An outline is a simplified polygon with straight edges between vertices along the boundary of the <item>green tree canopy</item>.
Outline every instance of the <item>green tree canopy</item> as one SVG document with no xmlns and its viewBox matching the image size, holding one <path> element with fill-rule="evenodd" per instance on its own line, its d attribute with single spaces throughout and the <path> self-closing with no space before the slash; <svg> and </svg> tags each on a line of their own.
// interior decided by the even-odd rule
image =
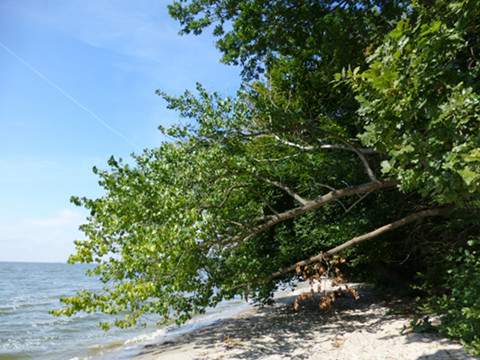
<svg viewBox="0 0 480 360">
<path fill-rule="evenodd" d="M 110 158 L 108 170 L 94 169 L 106 194 L 96 199 L 73 197 L 73 202 L 90 210 L 88 221 L 81 227 L 86 238 L 76 242 L 77 249 L 70 261 L 97 264 L 89 273 L 100 277 L 106 286 L 99 292 L 84 291 L 62 300 L 66 306 L 55 313 L 69 315 L 79 311 L 100 312 L 117 315 L 116 326 L 128 326 L 139 322 L 145 314 L 155 313 L 181 322 L 223 300 L 240 294 L 265 303 L 280 284 L 303 277 L 295 269 L 331 259 L 341 251 L 349 257 L 348 271 L 374 281 L 377 275 L 369 269 L 380 264 L 402 269 L 412 283 L 420 270 L 429 279 L 424 291 L 446 297 L 448 284 L 462 284 L 448 277 L 446 255 L 460 250 L 480 232 L 474 207 L 479 205 L 480 186 L 479 23 L 479 1 L 395 1 L 179 0 L 170 5 L 170 14 L 180 22 L 184 33 L 213 29 L 225 62 L 243 67 L 244 83 L 235 98 L 225 98 L 198 85 L 196 91 L 174 96 L 158 92 L 170 107 L 187 120 L 185 125 L 159 129 L 174 140 L 134 156 L 132 163 Z M 476 308 L 476 297 L 469 296 L 463 308 Z M 439 312 L 452 307 L 434 300 Z M 479 263 L 472 260 L 465 273 L 471 273 Z M 480 293 L 480 285 L 469 293 Z M 457 336 L 463 336 L 460 330 L 451 331 Z M 438 244 L 439 232 L 445 240 Z M 479 315 L 472 323 L 478 327 Z"/>
</svg>

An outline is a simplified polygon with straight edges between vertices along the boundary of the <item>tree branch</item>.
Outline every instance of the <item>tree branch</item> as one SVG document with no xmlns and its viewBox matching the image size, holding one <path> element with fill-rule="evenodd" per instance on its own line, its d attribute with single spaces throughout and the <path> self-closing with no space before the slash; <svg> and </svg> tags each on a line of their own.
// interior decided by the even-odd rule
<svg viewBox="0 0 480 360">
<path fill-rule="evenodd" d="M 357 205 L 363 200 L 370 194 L 370 192 L 366 192 L 357 199 L 348 209 L 345 209 L 345 213 L 343 215 L 345 216 L 347 214 Z"/>
<path fill-rule="evenodd" d="M 317 185 L 321 187 L 327 188 L 328 189 L 333 191 L 337 190 L 335 188 L 326 184 L 318 183 Z M 347 211 L 347 209 L 345 205 L 344 206 L 343 202 L 337 199 L 336 202 L 339 203 L 342 208 L 346 211 Z"/>
<path fill-rule="evenodd" d="M 298 202 L 303 205 L 307 204 L 309 202 L 308 201 L 292 190 L 287 186 L 279 182 L 270 180 L 265 178 L 262 178 L 264 181 L 272 185 L 277 187 L 282 190 L 288 194 Z"/>
<path fill-rule="evenodd" d="M 358 156 L 362 163 L 369 178 L 373 181 L 378 181 L 365 155 L 370 154 L 376 154 L 375 150 L 360 148 L 358 148 L 346 142 L 345 141 L 345 145 L 331 144 L 324 144 L 320 145 L 320 148 L 325 149 L 337 149 L 349 151 L 354 152 Z"/>
<path fill-rule="evenodd" d="M 276 140 L 285 145 L 286 145 L 297 148 L 304 151 L 311 151 L 316 149 L 319 148 L 314 146 L 308 145 L 303 145 L 296 143 L 291 142 L 287 140 L 281 138 L 277 135 L 273 135 Z"/>
<path fill-rule="evenodd" d="M 304 205 L 275 215 L 264 218 L 265 222 L 257 226 L 253 227 L 248 235 L 244 237 L 241 235 L 235 236 L 232 240 L 233 242 L 241 240 L 248 240 L 272 227 L 277 224 L 296 217 L 310 211 L 317 209 L 326 204 L 341 198 L 357 194 L 361 194 L 384 188 L 390 188 L 395 186 L 397 182 L 388 180 L 386 181 L 374 181 L 360 185 L 332 191 L 313 200 L 307 201 Z"/>
<path fill-rule="evenodd" d="M 355 237 L 350 240 L 327 251 L 296 263 L 280 270 L 272 274 L 271 278 L 277 278 L 295 270 L 296 268 L 308 265 L 322 260 L 360 243 L 377 237 L 387 232 L 415 221 L 423 218 L 437 216 L 446 214 L 452 209 L 449 207 L 442 208 L 437 208 L 420 211 L 409 215 L 401 219 L 383 226 L 365 234 Z"/>
<path fill-rule="evenodd" d="M 324 149 L 336 149 L 340 150 L 353 151 L 352 147 L 344 145 L 336 144 L 323 144 L 319 146 L 319 148 Z M 367 148 L 357 148 L 357 150 L 361 153 L 365 155 L 375 155 L 379 153 L 376 150 Z"/>
<path fill-rule="evenodd" d="M 370 166 L 370 165 L 365 156 L 361 151 L 354 147 L 352 147 L 352 151 L 354 151 L 360 159 L 370 180 L 374 181 L 378 181 L 375 175 L 375 174 Z"/>
<path fill-rule="evenodd" d="M 254 161 L 261 162 L 274 162 L 283 161 L 291 158 L 296 157 L 300 155 L 299 153 L 293 153 L 295 154 L 285 156 L 280 158 L 269 158 L 259 159 L 253 158 Z"/>
<path fill-rule="evenodd" d="M 318 149 L 328 149 L 343 150 L 356 152 L 357 151 L 364 155 L 374 155 L 379 153 L 373 149 L 365 148 L 356 148 L 350 145 L 332 144 L 322 144 L 318 146 L 309 145 L 305 145 L 293 142 L 283 139 L 277 135 L 273 135 L 276 140 L 285 145 L 297 148 L 306 151 L 310 151 Z"/>
<path fill-rule="evenodd" d="M 281 138 L 277 135 L 273 135 L 275 139 L 283 144 L 290 146 L 295 147 L 304 151 L 311 151 L 317 149 L 334 149 L 350 151 L 355 153 L 360 159 L 370 180 L 377 181 L 377 179 L 365 155 L 377 154 L 376 150 L 365 148 L 358 148 L 350 144 L 346 143 L 346 145 L 338 144 L 322 144 L 318 146 L 304 145 L 292 142 Z"/>
<path fill-rule="evenodd" d="M 249 186 L 245 184 L 236 184 L 238 185 L 233 185 L 228 188 L 225 193 L 224 196 L 223 200 L 217 205 L 212 204 L 208 204 L 200 205 L 200 209 L 203 210 L 211 208 L 223 208 L 223 207 L 231 194 L 233 191 L 233 190 L 244 187 L 245 187 Z"/>
</svg>

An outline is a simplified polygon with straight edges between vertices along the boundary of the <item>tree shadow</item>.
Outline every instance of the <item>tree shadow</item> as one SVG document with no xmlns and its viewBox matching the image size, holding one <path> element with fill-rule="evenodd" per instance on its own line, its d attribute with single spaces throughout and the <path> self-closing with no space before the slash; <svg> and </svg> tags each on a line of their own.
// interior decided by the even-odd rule
<svg viewBox="0 0 480 360">
<path fill-rule="evenodd" d="M 171 351 L 186 345 L 192 347 L 199 353 L 223 349 L 230 350 L 236 359 L 259 359 L 274 355 L 280 355 L 285 359 L 305 359 L 312 356 L 312 345 L 317 345 L 324 342 L 329 342 L 329 346 L 341 346 L 342 338 L 349 333 L 357 331 L 376 333 L 387 322 L 394 319 L 405 318 L 405 303 L 397 299 L 379 299 L 371 290 L 360 288 L 360 300 L 344 297 L 336 300 L 329 310 L 320 310 L 316 302 L 304 301 L 299 311 L 293 311 L 292 306 L 285 305 L 292 303 L 296 296 L 281 298 L 278 306 L 260 308 L 255 311 L 248 312 L 236 318 L 227 319 L 217 324 L 203 328 L 192 333 L 184 335 L 174 342 L 151 345 L 145 348 L 141 355 L 159 356 L 166 351 Z M 409 337 L 409 341 L 430 341 L 430 335 L 417 334 Z M 435 359 L 434 357 L 422 357 L 416 360 Z M 439 349 L 438 355 L 443 356 Z"/>
<path fill-rule="evenodd" d="M 475 359 L 475 358 L 468 355 L 462 350 L 460 349 L 441 349 L 432 354 L 428 355 L 423 355 L 417 358 L 416 360 L 464 360 Z"/>
</svg>

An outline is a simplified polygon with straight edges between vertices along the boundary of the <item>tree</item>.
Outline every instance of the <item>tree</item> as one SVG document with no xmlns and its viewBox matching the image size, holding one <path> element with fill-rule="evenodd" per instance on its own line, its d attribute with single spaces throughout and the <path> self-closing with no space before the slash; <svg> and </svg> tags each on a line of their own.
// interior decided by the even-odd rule
<svg viewBox="0 0 480 360">
<path fill-rule="evenodd" d="M 358 112 L 364 120 L 364 130 L 360 135 L 363 144 L 387 153 L 389 157 L 382 164 L 383 174 L 396 176 L 404 190 L 415 190 L 438 203 L 478 204 L 480 192 L 480 107 L 479 86 L 480 65 L 477 58 L 479 47 L 479 22 L 480 8 L 477 1 L 443 2 L 438 1 L 434 12 L 430 7 L 417 7 L 418 20 L 404 19 L 398 22 L 395 29 L 388 34 L 381 45 L 369 58 L 369 68 L 352 76 L 360 107 Z"/>
<path fill-rule="evenodd" d="M 74 262 L 92 262 L 98 264 L 90 273 L 99 276 L 107 285 L 101 293 L 83 291 L 78 296 L 62 299 L 68 306 L 59 312 L 69 315 L 77 311 L 98 311 L 115 314 L 127 311 L 126 318 L 115 321 L 118 326 L 132 325 L 145 313 L 153 312 L 182 321 L 210 306 L 238 294 L 249 295 L 261 301 L 269 298 L 277 283 L 276 278 L 288 279 L 292 274 L 279 276 L 274 273 L 314 251 L 319 251 L 370 226 L 353 208 L 369 213 L 368 205 L 378 212 L 382 201 L 372 194 L 369 201 L 352 197 L 395 186 L 394 182 L 369 179 L 358 155 L 346 145 L 321 144 L 318 151 L 308 151 L 285 142 L 274 134 L 261 131 L 252 120 L 252 108 L 248 97 L 241 96 L 235 101 L 210 95 L 199 87 L 199 99 L 188 93 L 179 98 L 165 97 L 182 114 L 197 119 L 196 124 L 164 130 L 171 136 L 177 137 L 177 142 L 163 144 L 160 148 L 146 151 L 135 158 L 135 166 L 111 159 L 109 172 L 95 169 L 107 194 L 99 199 L 74 198 L 73 202 L 90 210 L 89 222 L 81 227 L 88 239 L 76 243 L 78 252 L 69 259 Z M 332 149 L 338 146 L 339 156 L 330 156 Z M 305 241 L 315 232 L 319 238 L 315 241 Z M 345 187 L 342 182 L 355 184 L 364 179 L 365 183 Z M 323 182 L 345 188 L 336 190 Z M 325 210 L 321 213 L 314 213 L 321 207 Z"/>
<path fill-rule="evenodd" d="M 478 8 L 476 1 L 437 2 L 354 1 L 266 1 L 193 0 L 173 2 L 169 12 L 182 23 L 182 31 L 198 33 L 212 24 L 225 62 L 243 65 L 244 83 L 236 98 L 224 98 L 198 85 L 196 94 L 187 91 L 178 98 L 159 92 L 170 108 L 189 120 L 187 125 L 160 129 L 175 140 L 135 156 L 133 166 L 111 157 L 108 170 L 96 170 L 106 194 L 98 199 L 73 198 L 73 202 L 90 210 L 88 222 L 81 227 L 87 239 L 76 242 L 77 249 L 70 261 L 98 264 L 89 273 L 99 276 L 106 286 L 101 292 L 82 291 L 76 296 L 62 299 L 66 306 L 55 313 L 69 315 L 81 310 L 127 315 L 114 323 L 118 326 L 134 325 L 148 312 L 182 321 L 225 299 L 241 294 L 266 303 L 278 285 L 302 276 L 294 270 L 328 260 L 340 251 L 353 260 L 349 266 L 355 271 L 407 254 L 410 276 L 432 266 L 432 260 L 444 256 L 430 241 L 441 228 L 444 234 L 454 234 L 460 226 L 467 228 L 462 237 L 478 236 L 477 220 L 464 208 L 478 205 L 480 174 L 480 142 L 478 82 Z M 425 235 L 408 244 L 411 226 L 421 226 Z M 464 244 L 452 235 L 443 246 L 459 249 Z M 378 237 L 385 240 L 369 247 L 369 241 Z"/>
</svg>

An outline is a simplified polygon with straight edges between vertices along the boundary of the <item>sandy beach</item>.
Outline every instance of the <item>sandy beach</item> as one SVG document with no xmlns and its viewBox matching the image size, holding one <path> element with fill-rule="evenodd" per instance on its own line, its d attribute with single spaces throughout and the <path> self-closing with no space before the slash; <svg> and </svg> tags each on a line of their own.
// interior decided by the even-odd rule
<svg viewBox="0 0 480 360">
<path fill-rule="evenodd" d="M 295 291 L 284 294 L 276 299 L 276 305 L 262 308 L 252 308 L 233 317 L 161 344 L 149 344 L 134 360 L 222 359 L 282 359 L 395 360 L 409 360 L 478 359 L 467 354 L 459 344 L 441 337 L 434 333 L 413 333 L 410 327 L 409 304 L 404 301 L 391 299 L 379 298 L 367 287 L 357 287 L 361 297 L 357 300 L 349 297 L 339 298 L 329 310 L 325 311 L 310 303 L 304 304 L 299 311 L 294 311 L 291 305 L 295 298 L 305 290 L 305 286 Z"/>
</svg>

